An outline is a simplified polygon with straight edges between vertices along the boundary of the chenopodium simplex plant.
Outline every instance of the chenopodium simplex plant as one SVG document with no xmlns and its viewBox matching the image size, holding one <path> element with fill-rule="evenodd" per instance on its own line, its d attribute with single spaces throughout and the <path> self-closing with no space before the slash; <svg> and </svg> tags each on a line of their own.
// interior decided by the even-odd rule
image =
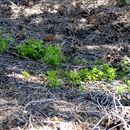
<svg viewBox="0 0 130 130">
<path fill-rule="evenodd" d="M 21 56 L 26 56 L 32 59 L 37 59 L 42 58 L 42 57 L 44 53 L 44 45 L 43 41 L 38 39 L 34 40 L 33 39 L 29 39 L 27 42 L 19 44 L 20 45 L 16 46 L 16 49 Z"/>
<path fill-rule="evenodd" d="M 47 45 L 44 44 L 42 40 L 35 40 L 29 39 L 27 42 L 19 44 L 20 45 L 16 46 L 16 48 L 19 54 L 23 56 L 26 56 L 32 59 L 40 59 L 48 64 L 57 65 L 55 66 L 60 65 L 60 63 L 66 60 L 65 56 L 62 53 L 61 46 L 60 44 L 56 45 L 51 44 Z"/>
<path fill-rule="evenodd" d="M 6 50 L 7 48 L 8 50 L 8 43 L 13 39 L 10 37 L 4 37 L 0 36 L 0 52 L 2 52 Z"/>
<path fill-rule="evenodd" d="M 49 70 L 51 71 L 47 71 L 47 80 L 51 88 L 52 87 L 56 87 L 60 86 L 62 82 L 61 81 L 61 80 L 58 75 L 58 71 L 56 70 Z"/>
<path fill-rule="evenodd" d="M 86 81 L 97 80 L 95 81 L 100 80 L 114 80 L 112 79 L 116 78 L 116 69 L 111 67 L 108 66 L 110 65 L 104 64 L 100 65 L 102 66 L 95 66 L 90 69 L 86 68 L 77 70 L 78 71 L 70 70 L 72 71 L 68 71 L 64 74 L 66 74 L 66 76 L 69 80 L 70 81 L 74 83 L 80 83 L 80 81 Z"/>
<path fill-rule="evenodd" d="M 104 75 L 103 71 L 102 71 L 97 67 L 96 66 L 91 69 L 86 68 L 78 70 L 78 73 L 81 78 L 82 81 L 86 81 L 95 80 L 102 80 L 103 79 L 103 75 Z"/>
<path fill-rule="evenodd" d="M 78 74 L 80 77 L 82 81 L 99 80 L 104 80 L 108 79 L 109 80 L 113 80 L 116 76 L 116 69 L 111 67 L 108 66 L 110 65 L 104 64 L 103 64 L 99 66 L 98 65 L 93 67 L 90 69 L 86 68 L 78 70 Z"/>
<path fill-rule="evenodd" d="M 59 65 L 61 65 L 59 64 L 66 61 L 66 60 L 65 56 L 62 54 L 61 45 L 60 44 L 56 45 L 51 44 L 46 46 L 45 47 L 44 51 L 45 49 L 45 53 L 42 59 L 44 61 L 49 64 L 56 65 L 56 66 Z"/>
<path fill-rule="evenodd" d="M 130 76 L 130 58 L 126 56 L 123 58 L 123 60 L 117 65 L 120 67 L 120 71 L 118 71 L 118 74 L 119 78 L 123 79 L 129 76 Z"/>
<path fill-rule="evenodd" d="M 108 79 L 109 80 L 114 80 L 115 79 L 117 75 L 116 72 L 116 68 L 111 67 L 107 64 L 102 64 L 101 69 L 104 73 L 104 78 Z"/>
<path fill-rule="evenodd" d="M 67 71 L 66 70 L 65 74 L 67 78 L 71 83 L 76 84 L 80 84 L 81 78 L 77 70 L 73 69 L 75 70 Z"/>
</svg>

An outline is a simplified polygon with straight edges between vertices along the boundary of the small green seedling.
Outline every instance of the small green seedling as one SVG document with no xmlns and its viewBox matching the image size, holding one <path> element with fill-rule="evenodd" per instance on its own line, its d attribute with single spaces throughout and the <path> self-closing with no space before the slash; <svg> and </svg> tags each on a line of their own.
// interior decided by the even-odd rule
<svg viewBox="0 0 130 130">
<path fill-rule="evenodd" d="M 30 75 L 31 74 L 27 71 L 25 69 L 22 73 L 23 76 L 25 77 L 29 77 Z"/>
<path fill-rule="evenodd" d="M 13 39 L 11 37 L 7 37 L 5 38 L 1 36 L 0 37 L 0 52 L 2 52 L 8 49 L 8 43 Z"/>
<path fill-rule="evenodd" d="M 90 80 L 103 80 L 105 78 L 103 76 L 104 74 L 102 70 L 95 66 L 88 72 L 87 77 L 87 79 Z"/>
<path fill-rule="evenodd" d="M 78 56 L 76 56 L 73 60 L 75 64 L 80 65 L 86 65 L 87 64 L 87 60 L 84 58 L 82 58 Z"/>
<path fill-rule="evenodd" d="M 60 63 L 65 61 L 65 57 L 63 55 L 61 50 L 61 46 L 59 45 L 56 46 L 52 44 L 46 45 L 44 44 L 42 40 L 35 40 L 29 39 L 27 42 L 19 44 L 17 47 L 16 45 L 16 49 L 21 56 L 25 56 L 30 58 L 33 59 L 40 59 L 42 61 L 46 62 L 48 64 L 55 65 L 57 65 L 55 66 L 60 65 Z"/>
<path fill-rule="evenodd" d="M 61 49 L 61 45 L 60 44 L 56 46 L 52 44 L 45 46 L 44 51 L 45 49 L 44 53 L 45 51 L 43 58 L 41 59 L 47 63 L 47 64 L 56 65 L 56 66 L 60 65 L 60 63 L 65 61 L 65 58 L 62 53 Z"/>
<path fill-rule="evenodd" d="M 47 71 L 47 80 L 51 88 L 52 87 L 57 87 L 61 85 L 61 80 L 58 76 L 58 71 L 56 70 L 50 70 L 52 71 Z"/>
<path fill-rule="evenodd" d="M 107 64 L 102 64 L 101 69 L 102 69 L 104 73 L 104 77 L 109 80 L 111 80 L 115 79 L 117 75 L 116 74 L 116 69 L 111 67 Z"/>
<path fill-rule="evenodd" d="M 126 84 L 122 84 L 122 85 L 116 87 L 116 91 L 118 94 L 122 94 L 126 92 L 127 92 L 127 85 Z"/>
<path fill-rule="evenodd" d="M 94 66 L 94 67 L 90 69 L 84 68 L 86 69 L 80 69 L 78 72 L 82 80 L 82 81 L 93 80 L 106 80 L 104 79 L 113 80 L 116 76 L 116 69 L 113 68 L 108 66 L 107 64 L 103 64 L 99 66 Z"/>
<path fill-rule="evenodd" d="M 127 81 L 128 88 L 128 92 L 130 92 L 130 80 Z"/>
<path fill-rule="evenodd" d="M 44 54 L 44 45 L 42 40 L 36 39 L 38 40 L 29 39 L 27 42 L 19 44 L 20 45 L 16 46 L 16 49 L 21 56 L 25 56 L 30 58 L 33 59 L 37 59 L 42 58 L 42 57 Z"/>
<path fill-rule="evenodd" d="M 80 91 L 82 92 L 86 90 L 86 86 L 84 85 L 80 85 L 79 88 Z"/>
<path fill-rule="evenodd" d="M 76 84 L 80 84 L 81 78 L 78 72 L 79 71 L 73 70 L 69 71 L 66 71 L 65 74 L 67 78 L 71 83 Z"/>
<path fill-rule="evenodd" d="M 119 73 L 118 71 L 118 76 L 119 78 L 123 78 L 127 76 L 130 76 L 130 58 L 126 56 L 125 56 L 121 62 L 119 63 L 120 69 Z"/>
<path fill-rule="evenodd" d="M 78 70 L 79 75 L 80 75 L 82 81 L 84 81 L 88 80 L 88 75 L 90 72 L 91 71 L 87 68 L 82 69 Z"/>
</svg>

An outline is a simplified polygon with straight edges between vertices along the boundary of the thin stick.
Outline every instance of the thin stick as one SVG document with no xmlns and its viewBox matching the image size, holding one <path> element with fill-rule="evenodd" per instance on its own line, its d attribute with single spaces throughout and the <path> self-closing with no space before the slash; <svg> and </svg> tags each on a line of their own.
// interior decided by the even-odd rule
<svg viewBox="0 0 130 130">
<path fill-rule="evenodd" d="M 52 102 L 63 103 L 71 105 L 74 105 L 71 103 L 69 103 L 62 100 L 57 100 L 53 98 L 48 98 L 50 99 L 40 100 L 34 100 L 27 103 L 24 108 L 24 112 L 27 108 L 27 107 L 33 103 L 39 103 Z"/>
<path fill-rule="evenodd" d="M 96 128 L 97 128 L 97 127 L 105 117 L 108 117 L 106 115 L 102 117 L 92 129 L 93 130 Z"/>
</svg>

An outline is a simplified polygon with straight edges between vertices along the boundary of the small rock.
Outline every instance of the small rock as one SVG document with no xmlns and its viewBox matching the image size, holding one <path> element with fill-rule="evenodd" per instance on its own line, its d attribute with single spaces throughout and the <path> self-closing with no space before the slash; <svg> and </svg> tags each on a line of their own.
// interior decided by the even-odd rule
<svg viewBox="0 0 130 130">
<path fill-rule="evenodd" d="M 98 30 L 96 30 L 95 33 L 99 35 L 102 33 Z"/>
</svg>

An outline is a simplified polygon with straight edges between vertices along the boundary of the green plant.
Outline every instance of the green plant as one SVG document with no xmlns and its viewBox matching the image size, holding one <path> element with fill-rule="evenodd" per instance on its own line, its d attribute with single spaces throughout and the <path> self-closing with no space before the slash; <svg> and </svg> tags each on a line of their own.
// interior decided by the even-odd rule
<svg viewBox="0 0 130 130">
<path fill-rule="evenodd" d="M 130 58 L 126 56 L 125 56 L 121 62 L 120 62 L 118 66 L 120 67 L 118 68 L 120 68 L 118 72 L 118 76 L 119 78 L 123 78 L 130 75 Z"/>
<path fill-rule="evenodd" d="M 82 93 L 85 89 L 86 91 L 86 86 L 84 85 L 80 85 L 79 88 L 79 89 Z"/>
<path fill-rule="evenodd" d="M 42 58 L 42 57 L 44 54 L 44 45 L 42 40 L 38 40 L 37 38 L 37 40 L 29 39 L 27 42 L 19 44 L 20 45 L 16 46 L 16 48 L 19 54 L 23 56 L 26 56 L 33 59 L 34 57 L 34 59 L 38 58 Z"/>
<path fill-rule="evenodd" d="M 110 65 L 105 64 L 101 64 L 103 65 L 97 66 L 92 67 L 94 68 L 88 69 L 87 68 L 79 70 L 78 72 L 82 80 L 82 81 L 91 80 L 105 80 L 103 79 L 113 80 L 116 76 L 116 69 L 111 67 L 108 66 Z"/>
<path fill-rule="evenodd" d="M 56 46 L 52 44 L 46 45 L 44 44 L 42 40 L 35 40 L 29 39 L 27 42 L 19 44 L 20 45 L 16 46 L 16 49 L 20 55 L 30 57 L 28 58 L 35 59 L 40 59 L 48 64 L 59 65 L 60 65 L 61 62 L 65 61 L 65 57 L 63 55 L 61 50 L 61 46 L 59 44 Z"/>
<path fill-rule="evenodd" d="M 88 80 L 87 75 L 91 72 L 87 69 L 89 68 L 86 68 L 78 70 L 78 72 L 80 76 L 82 81 Z"/>
<path fill-rule="evenodd" d="M 23 76 L 25 77 L 29 77 L 30 75 L 31 74 L 27 71 L 25 69 L 22 73 Z"/>
<path fill-rule="evenodd" d="M 104 79 L 104 72 L 96 66 L 94 66 L 90 71 L 87 76 L 89 80 L 100 80 Z"/>
<path fill-rule="evenodd" d="M 129 92 L 130 92 L 130 78 L 126 76 L 123 77 L 124 84 L 126 84 Z"/>
<path fill-rule="evenodd" d="M 42 59 L 42 60 L 49 64 L 58 65 L 60 65 L 61 62 L 65 61 L 65 58 L 62 53 L 61 49 L 61 45 L 59 44 L 56 46 L 52 44 L 48 45 L 47 45 L 44 50 L 46 51 L 44 51 L 45 53 Z"/>
<path fill-rule="evenodd" d="M 128 90 L 129 93 L 130 91 L 130 80 L 127 80 Z"/>
<path fill-rule="evenodd" d="M 102 65 L 103 64 L 103 60 L 98 58 L 94 61 L 95 66 L 96 65 Z"/>
<path fill-rule="evenodd" d="M 69 71 L 66 71 L 65 74 L 67 78 L 71 83 L 75 84 L 79 84 L 81 80 L 81 78 L 78 72 L 79 71 L 73 70 Z"/>
<path fill-rule="evenodd" d="M 1 36 L 0 37 L 0 52 L 1 52 L 5 51 L 8 47 L 8 43 L 13 39 L 11 37 L 7 37 L 5 38 Z"/>
<path fill-rule="evenodd" d="M 86 65 L 87 64 L 87 60 L 84 58 L 82 58 L 78 56 L 76 56 L 76 58 L 75 56 L 73 60 L 75 64 L 82 65 Z"/>
<path fill-rule="evenodd" d="M 120 94 L 122 94 L 126 92 L 127 92 L 127 85 L 126 84 L 122 84 L 122 85 L 116 87 L 116 92 Z"/>
<path fill-rule="evenodd" d="M 61 85 L 61 80 L 58 76 L 58 71 L 56 70 L 50 70 L 52 71 L 47 71 L 47 80 L 50 86 L 52 87 L 56 87 Z"/>
<path fill-rule="evenodd" d="M 111 67 L 107 64 L 102 64 L 101 69 L 104 73 L 104 77 L 107 79 L 111 80 L 115 79 L 117 75 L 116 74 L 116 69 Z"/>
<path fill-rule="evenodd" d="M 100 80 L 104 80 L 108 79 L 109 80 L 113 80 L 116 76 L 116 69 L 111 67 L 108 66 L 110 65 L 104 64 L 100 66 L 94 66 L 94 67 L 90 69 L 86 68 L 78 70 L 74 70 L 68 71 L 65 72 L 67 78 L 71 83 L 78 84 L 82 81 L 96 80 L 96 81 Z"/>
<path fill-rule="evenodd" d="M 101 76 L 99 75 L 103 72 L 96 67 L 93 67 L 93 68 L 89 70 L 89 69 L 86 68 L 84 69 L 79 70 L 78 72 L 82 80 L 82 81 L 95 80 L 101 80 Z"/>
</svg>

